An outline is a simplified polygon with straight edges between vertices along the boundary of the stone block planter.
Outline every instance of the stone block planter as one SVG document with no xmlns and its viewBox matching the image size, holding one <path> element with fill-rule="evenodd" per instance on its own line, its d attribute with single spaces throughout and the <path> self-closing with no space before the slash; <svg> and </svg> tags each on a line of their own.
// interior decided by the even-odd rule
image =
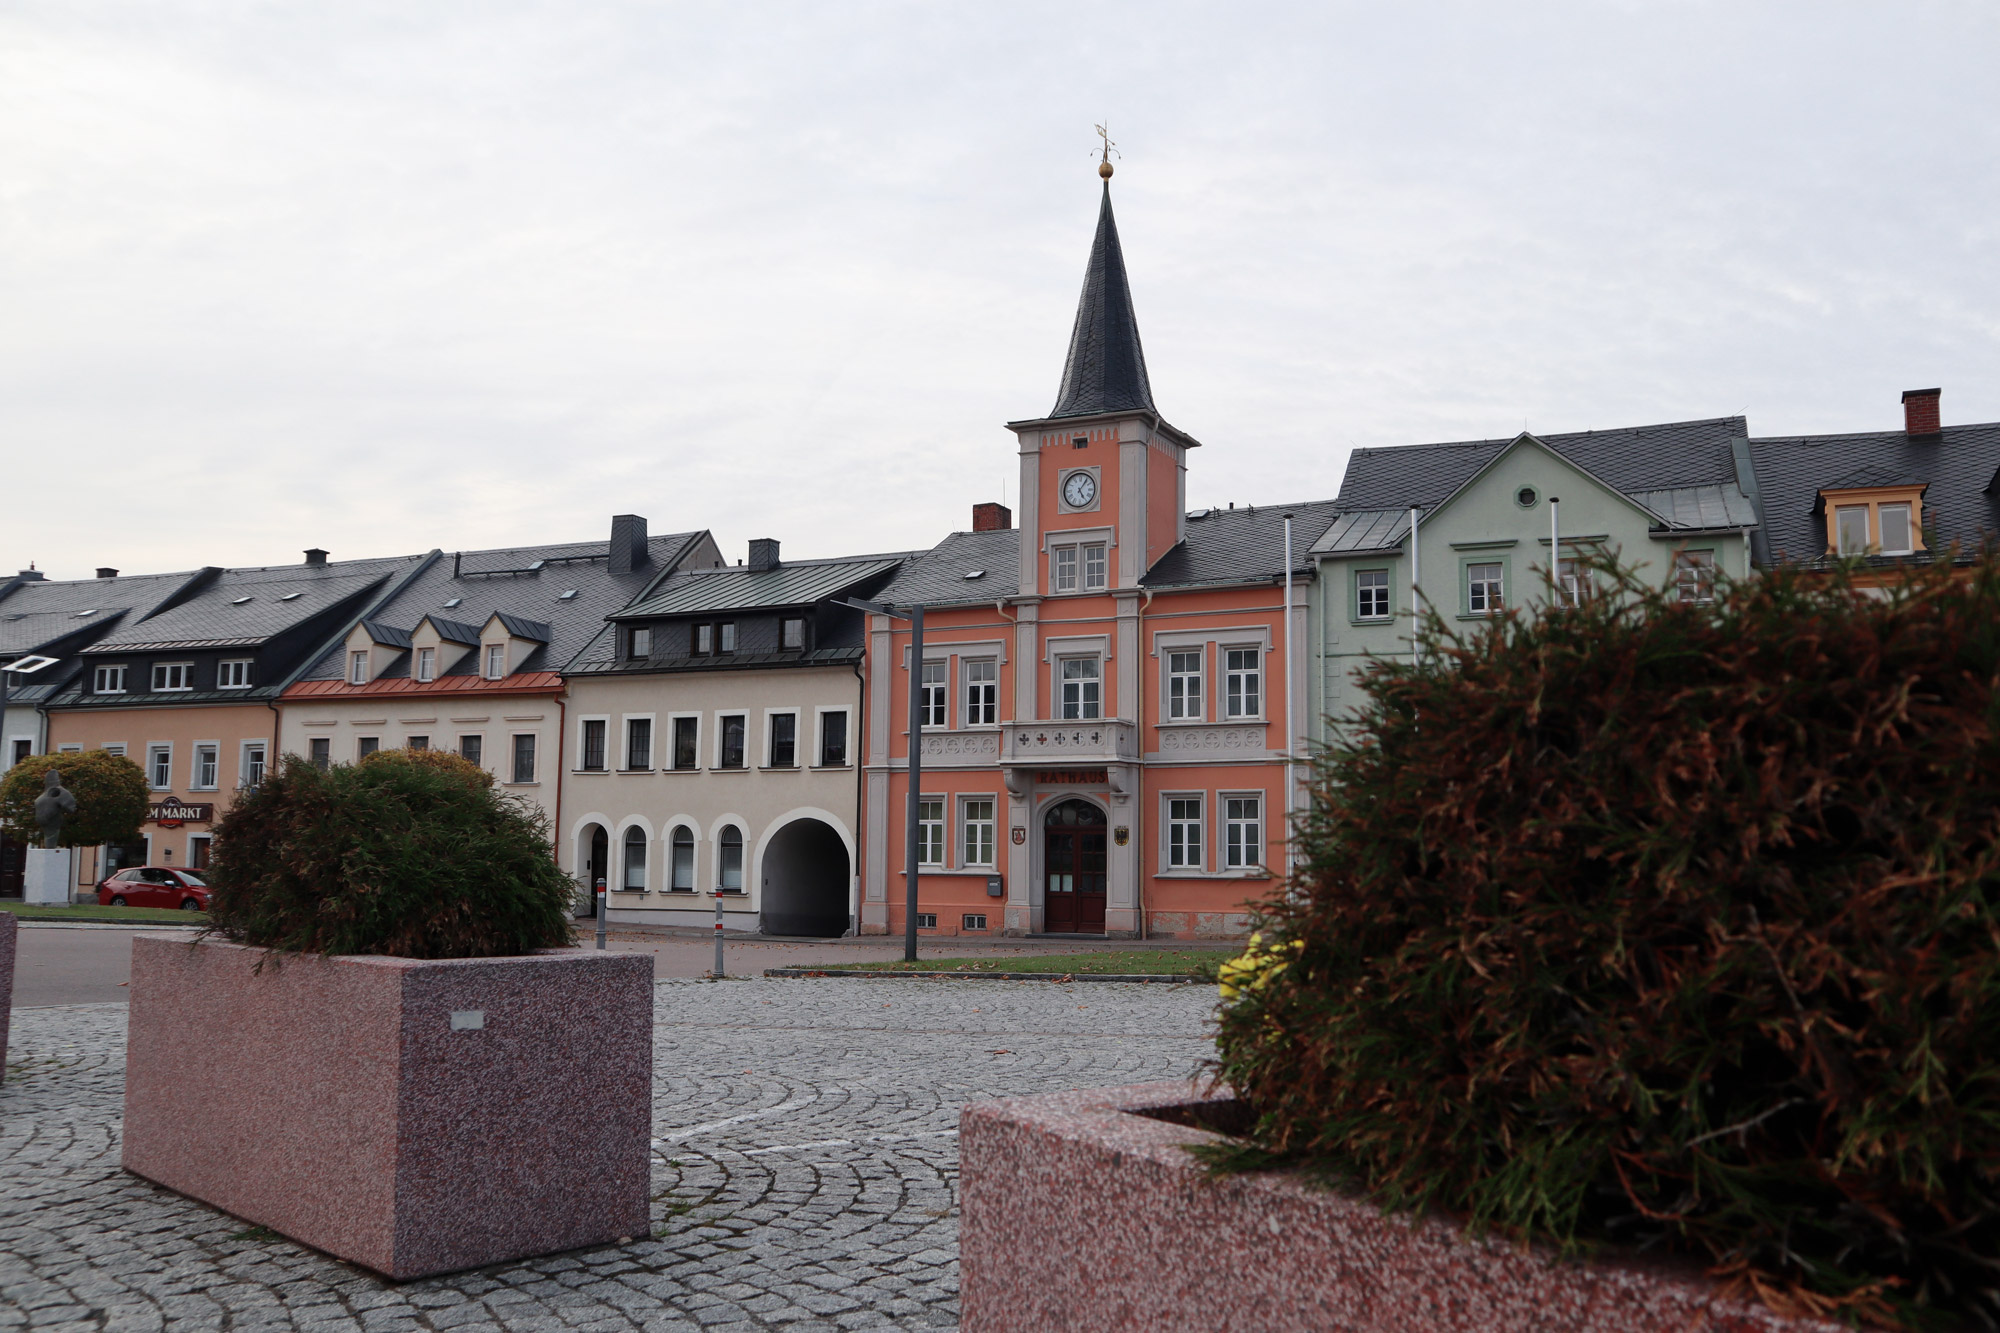
<svg viewBox="0 0 2000 1333">
<path fill-rule="evenodd" d="M 227 942 L 140 936 L 134 939 L 122 1162 L 135 1174 L 390 1277 L 408 1279 L 648 1234 L 653 960 L 649 955 L 553 952 L 520 957 L 434 961 L 379 957 L 284 957 Z"/>
<path fill-rule="evenodd" d="M 1394 1333 L 1446 1330 L 1491 1333 L 1853 1333 L 1843 1325 L 1782 1317 L 1755 1303 L 1723 1298 L 1697 1267 L 1618 1260 L 1568 1262 L 1493 1240 L 1472 1240 L 1450 1221 L 1404 1219 L 1276 1172 L 1211 1180 L 1183 1145 L 1217 1137 L 1193 1125 L 1220 1100 L 1177 1082 L 1036 1096 L 968 1106 L 961 1115 L 961 1301 L 965 1333 L 1090 1330 Z M 1183 1117 L 1181 1124 L 1143 1112 Z"/>
<path fill-rule="evenodd" d="M 0 1081 L 4 1083 L 11 1011 L 12 992 L 18 941 L 18 922 L 11 912 L 0 912 Z"/>
</svg>

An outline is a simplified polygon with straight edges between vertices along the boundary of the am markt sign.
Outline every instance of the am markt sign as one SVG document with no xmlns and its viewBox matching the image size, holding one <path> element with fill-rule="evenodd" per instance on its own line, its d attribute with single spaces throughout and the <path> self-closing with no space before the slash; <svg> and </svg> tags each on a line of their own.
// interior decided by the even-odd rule
<svg viewBox="0 0 2000 1333">
<path fill-rule="evenodd" d="M 175 828 L 187 823 L 212 821 L 214 808 L 213 804 L 193 804 L 170 800 L 150 804 L 147 821 L 165 828 Z"/>
</svg>

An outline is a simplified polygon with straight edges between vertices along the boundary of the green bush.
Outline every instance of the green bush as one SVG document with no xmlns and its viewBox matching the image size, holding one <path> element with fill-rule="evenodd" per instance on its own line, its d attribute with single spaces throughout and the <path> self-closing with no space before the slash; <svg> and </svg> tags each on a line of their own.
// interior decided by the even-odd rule
<svg viewBox="0 0 2000 1333">
<path fill-rule="evenodd" d="M 1776 574 L 1723 589 L 1713 606 L 1683 605 L 1606 566 L 1617 594 L 1535 618 L 1509 616 L 1463 642 L 1430 620 L 1421 664 L 1378 662 L 1366 674 L 1367 704 L 1319 765 L 1291 893 L 1265 907 L 1264 948 L 1220 1020 L 1219 1070 L 1257 1117 L 1251 1140 L 1225 1163 L 1294 1162 L 1396 1209 L 1436 1208 L 1507 1235 L 1582 1247 L 1613 1241 L 1696 1255 L 1731 1286 L 1781 1307 L 1928 1328 L 2000 1324 L 2000 594 L 2000 563 L 1932 568 L 1869 596 L 1848 575 Z"/>
<path fill-rule="evenodd" d="M 400 750 L 379 752 L 360 764 L 322 769 L 291 755 L 254 791 L 236 803 L 217 827 L 210 872 L 212 928 L 232 940 L 286 951 L 449 958 L 517 955 L 574 942 L 569 909 L 575 885 L 553 861 L 544 818 L 537 809 L 494 790 L 490 774 L 454 756 Z"/>
<path fill-rule="evenodd" d="M 64 819 L 61 842 L 68 847 L 135 842 L 149 809 L 151 795 L 143 770 L 133 761 L 100 748 L 80 753 L 33 755 L 16 762 L 0 780 L 0 826 L 11 836 L 39 847 L 41 835 L 33 813 L 34 801 L 43 793 L 46 770 L 59 769 L 63 785 L 77 800 L 77 810 Z"/>
</svg>

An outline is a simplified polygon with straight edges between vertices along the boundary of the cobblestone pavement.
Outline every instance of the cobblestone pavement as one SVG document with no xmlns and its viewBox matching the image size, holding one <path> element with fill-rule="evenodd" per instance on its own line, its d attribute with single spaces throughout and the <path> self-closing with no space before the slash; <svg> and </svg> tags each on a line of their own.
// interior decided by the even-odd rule
<svg viewBox="0 0 2000 1333">
<path fill-rule="evenodd" d="M 1208 1054 L 1213 987 L 760 979 L 662 982 L 656 991 L 654 1238 L 434 1279 L 395 1285 L 125 1174 L 118 1169 L 125 1007 L 95 1004 L 15 1011 L 7 1082 L 0 1089 L 0 1330 L 298 1329 L 308 1333 L 389 1333 L 409 1329 L 816 1333 L 859 1328 L 944 1329 L 957 1326 L 956 1117 L 962 1103 L 1006 1095 L 1188 1076 Z"/>
</svg>

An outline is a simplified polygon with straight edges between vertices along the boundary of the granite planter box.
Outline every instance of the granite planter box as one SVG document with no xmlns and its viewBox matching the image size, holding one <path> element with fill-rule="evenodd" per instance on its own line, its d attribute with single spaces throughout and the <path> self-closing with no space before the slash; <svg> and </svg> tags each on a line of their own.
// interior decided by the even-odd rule
<svg viewBox="0 0 2000 1333">
<path fill-rule="evenodd" d="M 226 942 L 141 936 L 134 939 L 122 1163 L 140 1176 L 395 1279 L 408 1279 L 648 1234 L 653 963 L 650 955 L 555 952 L 516 957 L 431 961 L 383 957 L 282 956 Z"/>
<path fill-rule="evenodd" d="M 1843 1325 L 1778 1316 L 1760 1304 L 1724 1298 L 1696 1267 L 1607 1260 L 1570 1263 L 1494 1240 L 1474 1241 L 1449 1222 L 1388 1217 L 1373 1207 L 1276 1172 L 1212 1179 L 1182 1146 L 1218 1137 L 1192 1124 L 1232 1104 L 1177 1082 L 1034 1096 L 968 1106 L 961 1115 L 961 1303 L 965 1333 L 1086 1330 L 1396 1333 L 1443 1330 L 1503 1333 L 1853 1333 Z"/>
</svg>

